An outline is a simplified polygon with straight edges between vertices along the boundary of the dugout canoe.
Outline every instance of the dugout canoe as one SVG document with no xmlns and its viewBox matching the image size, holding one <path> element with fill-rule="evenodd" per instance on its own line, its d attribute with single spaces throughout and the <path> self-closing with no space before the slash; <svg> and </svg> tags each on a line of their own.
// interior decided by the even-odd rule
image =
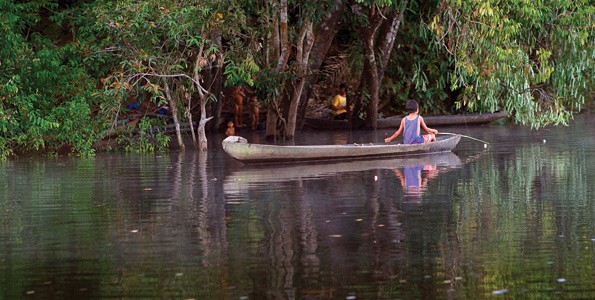
<svg viewBox="0 0 595 300">
<path fill-rule="evenodd" d="M 506 118 L 509 114 L 504 111 L 497 111 L 499 112 L 487 113 L 452 115 L 436 116 L 423 116 L 425 122 L 428 127 L 471 125 L 484 125 L 500 119 Z M 306 117 L 304 125 L 314 129 L 349 130 L 349 124 L 347 120 L 336 120 L 328 118 L 316 118 Z M 399 127 L 402 116 L 391 117 L 378 119 L 377 124 L 377 129 L 388 128 L 397 128 Z"/>
<path fill-rule="evenodd" d="M 410 145 L 393 143 L 385 144 L 359 144 L 288 146 L 261 144 L 250 144 L 245 138 L 237 136 L 230 136 L 223 140 L 222 147 L 226 153 L 237 160 L 246 163 L 289 162 L 316 161 L 341 160 L 351 160 L 419 155 L 433 153 L 447 152 L 452 150 L 457 145 L 461 138 L 461 135 L 453 135 L 451 136 L 441 137 L 435 142 L 424 144 L 418 144 Z"/>
</svg>

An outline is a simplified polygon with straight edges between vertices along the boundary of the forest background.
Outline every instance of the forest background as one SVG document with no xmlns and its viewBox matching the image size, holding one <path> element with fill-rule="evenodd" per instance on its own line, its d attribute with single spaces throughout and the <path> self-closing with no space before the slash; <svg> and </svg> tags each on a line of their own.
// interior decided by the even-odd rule
<svg viewBox="0 0 595 300">
<path fill-rule="evenodd" d="M 241 85 L 257 96 L 261 108 L 266 108 L 266 136 L 291 139 L 299 130 L 312 101 L 327 101 L 332 89 L 340 83 L 348 83 L 348 100 L 353 106 L 353 122 L 368 128 L 375 128 L 378 117 L 401 114 L 405 101 L 410 98 L 418 100 L 425 115 L 506 110 L 517 123 L 535 128 L 565 124 L 593 98 L 595 5 L 589 0 L 373 0 L 292 1 L 288 0 L 203 0 L 197 1 L 165 0 L 94 0 L 32 1 L 0 0 L 0 159 L 33 152 L 93 155 L 97 150 L 122 148 L 132 151 L 154 151 L 167 149 L 171 136 L 155 129 L 168 120 L 153 113 L 167 104 L 176 133 L 173 137 L 180 148 L 184 148 L 180 124 L 192 124 L 192 144 L 202 150 L 208 146 L 205 131 L 219 129 L 230 88 Z M 134 126 L 125 126 L 133 108 L 144 114 Z"/>
</svg>

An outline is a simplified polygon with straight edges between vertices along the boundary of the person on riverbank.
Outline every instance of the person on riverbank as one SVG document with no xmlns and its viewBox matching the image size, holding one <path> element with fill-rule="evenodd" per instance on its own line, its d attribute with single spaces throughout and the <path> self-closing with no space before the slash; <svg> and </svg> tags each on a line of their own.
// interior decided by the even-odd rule
<svg viewBox="0 0 595 300">
<path fill-rule="evenodd" d="M 244 100 L 246 97 L 246 93 L 243 87 L 238 86 L 233 89 L 231 96 L 232 101 L 234 106 L 234 125 L 239 128 L 240 128 L 245 126 L 243 118 L 244 106 Z"/>
<path fill-rule="evenodd" d="M 332 113 L 333 115 L 333 119 L 338 120 L 343 120 L 347 119 L 347 108 L 346 89 L 346 85 L 344 84 L 340 84 L 338 92 L 333 98 L 331 102 Z"/>
<path fill-rule="evenodd" d="M 235 135 L 235 131 L 234 124 L 232 121 L 228 121 L 227 124 L 227 128 L 225 132 L 226 137 L 227 136 L 231 136 Z"/>
<path fill-rule="evenodd" d="M 436 135 L 439 131 L 427 127 L 422 116 L 419 115 L 419 104 L 414 100 L 408 100 L 405 107 L 408 113 L 401 121 L 398 130 L 391 136 L 384 139 L 384 143 L 388 143 L 397 137 L 402 133 L 403 135 L 403 144 L 419 144 L 432 142 L 436 141 Z M 420 128 L 424 130 L 428 134 L 420 135 Z"/>
<path fill-rule="evenodd" d="M 248 106 L 250 111 L 251 119 L 251 126 L 252 130 L 254 130 L 258 129 L 259 119 L 259 112 L 260 114 L 259 107 L 258 99 L 256 95 L 257 94 L 252 94 L 248 97 L 249 99 Z"/>
</svg>

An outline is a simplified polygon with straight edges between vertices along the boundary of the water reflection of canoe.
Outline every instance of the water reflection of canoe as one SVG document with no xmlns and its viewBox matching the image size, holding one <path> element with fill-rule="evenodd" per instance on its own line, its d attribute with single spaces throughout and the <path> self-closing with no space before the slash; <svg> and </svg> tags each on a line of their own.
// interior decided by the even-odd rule
<svg viewBox="0 0 595 300">
<path fill-rule="evenodd" d="M 488 113 L 453 115 L 437 116 L 424 116 L 424 120 L 427 126 L 445 126 L 468 125 L 479 125 L 486 124 L 504 118 L 508 116 L 507 112 L 499 111 L 500 112 Z M 345 120 L 335 120 L 327 118 L 305 118 L 305 125 L 314 129 L 332 129 L 337 130 L 342 129 L 344 130 L 349 129 L 349 123 Z M 382 118 L 377 120 L 377 128 L 398 128 L 402 117 L 390 117 L 386 118 Z"/>
<path fill-rule="evenodd" d="M 401 168 L 411 166 L 418 166 L 431 165 L 441 170 L 460 167 L 462 163 L 459 157 L 451 152 L 428 154 L 406 157 L 402 157 L 387 159 L 378 159 L 360 160 L 345 162 L 333 162 L 297 164 L 279 166 L 275 165 L 247 165 L 233 172 L 225 178 L 224 185 L 224 189 L 226 193 L 233 193 L 244 189 L 250 184 L 264 184 L 272 182 L 281 182 L 299 179 L 314 180 L 330 176 L 334 176 L 338 173 L 351 172 L 358 172 L 379 169 L 390 169 Z"/>
<path fill-rule="evenodd" d="M 246 139 L 238 136 L 231 136 L 226 138 L 222 143 L 223 150 L 237 160 L 244 162 L 286 162 L 319 161 L 345 159 L 353 160 L 357 159 L 382 158 L 400 156 L 416 155 L 451 151 L 458 143 L 461 137 L 460 135 L 452 135 L 454 136 L 441 137 L 435 142 L 424 144 L 404 145 L 406 144 L 353 144 L 331 145 L 286 146 L 259 144 L 254 144 L 248 143 Z"/>
</svg>

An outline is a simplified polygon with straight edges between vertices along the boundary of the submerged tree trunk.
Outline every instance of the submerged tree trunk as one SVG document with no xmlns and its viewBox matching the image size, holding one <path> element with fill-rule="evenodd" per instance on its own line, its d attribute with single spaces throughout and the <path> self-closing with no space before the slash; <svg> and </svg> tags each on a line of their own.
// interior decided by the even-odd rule
<svg viewBox="0 0 595 300">
<path fill-rule="evenodd" d="M 184 151 L 185 150 L 185 146 L 183 142 L 180 130 L 180 126 L 178 116 L 177 104 L 175 100 L 172 98 L 170 89 L 166 77 L 162 78 L 164 84 L 165 94 L 169 104 L 174 122 L 176 135 L 178 143 L 180 150 Z"/>
<path fill-rule="evenodd" d="M 201 114 L 197 129 L 198 139 L 198 145 L 196 145 L 200 151 L 206 151 L 208 145 L 207 138 L 205 132 L 205 126 L 208 121 L 214 117 L 206 118 L 206 104 L 208 95 L 208 91 L 207 91 L 202 87 L 199 73 L 201 69 L 206 63 L 206 59 L 203 55 L 203 47 L 201 46 L 200 50 L 196 57 L 194 69 L 193 81 L 199 95 L 200 112 Z"/>
<path fill-rule="evenodd" d="M 297 45 L 296 58 L 297 72 L 297 81 L 295 85 L 291 96 L 287 119 L 288 123 L 286 129 L 285 136 L 291 138 L 295 135 L 297 116 L 298 106 L 307 77 L 309 56 L 314 40 L 313 31 L 312 33 L 313 26 L 312 22 L 307 21 L 301 31 Z"/>
<path fill-rule="evenodd" d="M 288 0 L 281 0 L 278 7 L 279 13 L 278 31 L 279 33 L 278 40 L 273 40 L 274 44 L 271 48 L 275 51 L 278 51 L 277 70 L 284 70 L 287 64 L 291 50 L 289 46 L 288 21 Z M 266 130 L 266 138 L 274 137 L 276 138 L 279 134 L 278 128 L 280 127 L 285 128 L 285 119 L 283 118 L 281 106 L 283 91 L 281 90 L 277 92 L 274 98 L 269 101 L 267 113 Z M 283 126 L 278 126 L 280 121 Z"/>
<path fill-rule="evenodd" d="M 196 134 L 194 129 L 192 113 L 192 98 L 190 93 L 186 91 L 184 92 L 184 96 L 186 99 L 188 104 L 185 113 L 187 118 L 190 125 L 190 129 L 192 138 L 193 145 L 196 146 L 197 144 Z"/>
</svg>

